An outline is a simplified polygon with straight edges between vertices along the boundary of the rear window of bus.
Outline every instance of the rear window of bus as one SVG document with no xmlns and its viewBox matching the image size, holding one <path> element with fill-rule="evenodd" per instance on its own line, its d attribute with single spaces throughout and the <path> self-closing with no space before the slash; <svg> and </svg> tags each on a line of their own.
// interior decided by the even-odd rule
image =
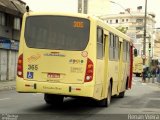
<svg viewBox="0 0 160 120">
<path fill-rule="evenodd" d="M 90 21 L 87 19 L 79 18 L 75 17 L 57 16 L 29 16 L 31 17 L 27 17 L 25 27 L 25 33 L 24 35 L 27 47 L 32 48 L 46 49 L 65 50 L 84 50 L 88 44 L 90 31 Z"/>
</svg>

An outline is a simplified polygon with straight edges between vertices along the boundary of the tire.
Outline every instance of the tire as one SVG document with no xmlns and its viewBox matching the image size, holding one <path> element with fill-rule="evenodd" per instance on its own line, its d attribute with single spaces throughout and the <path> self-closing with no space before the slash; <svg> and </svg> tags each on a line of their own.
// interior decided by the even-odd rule
<svg viewBox="0 0 160 120">
<path fill-rule="evenodd" d="M 121 92 L 120 92 L 118 96 L 120 98 L 124 98 L 125 94 L 125 91 Z"/>
<path fill-rule="evenodd" d="M 63 103 L 63 101 L 64 97 L 59 95 L 48 94 L 44 94 L 44 99 L 47 105 L 48 104 L 55 105 L 59 105 Z"/>
<path fill-rule="evenodd" d="M 110 105 L 111 101 L 111 96 L 112 94 L 111 83 L 108 88 L 108 93 L 107 98 L 104 99 L 99 101 L 99 106 L 104 107 L 108 107 Z"/>
</svg>

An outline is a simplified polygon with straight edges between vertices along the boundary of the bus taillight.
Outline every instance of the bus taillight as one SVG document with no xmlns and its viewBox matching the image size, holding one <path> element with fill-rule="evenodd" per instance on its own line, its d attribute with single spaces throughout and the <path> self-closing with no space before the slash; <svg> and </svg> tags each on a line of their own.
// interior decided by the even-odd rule
<svg viewBox="0 0 160 120">
<path fill-rule="evenodd" d="M 84 82 L 88 82 L 92 81 L 93 77 L 93 63 L 88 57 L 87 61 L 86 70 Z"/>
<path fill-rule="evenodd" d="M 17 76 L 23 78 L 23 54 L 21 54 L 18 59 L 17 72 Z"/>
</svg>

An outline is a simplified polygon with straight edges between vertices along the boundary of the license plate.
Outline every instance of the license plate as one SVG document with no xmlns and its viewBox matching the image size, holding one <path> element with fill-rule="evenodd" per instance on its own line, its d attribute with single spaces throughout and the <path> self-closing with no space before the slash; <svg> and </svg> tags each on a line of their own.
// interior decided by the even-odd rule
<svg viewBox="0 0 160 120">
<path fill-rule="evenodd" d="M 60 74 L 58 73 L 48 73 L 47 76 L 49 78 L 60 78 Z"/>
</svg>

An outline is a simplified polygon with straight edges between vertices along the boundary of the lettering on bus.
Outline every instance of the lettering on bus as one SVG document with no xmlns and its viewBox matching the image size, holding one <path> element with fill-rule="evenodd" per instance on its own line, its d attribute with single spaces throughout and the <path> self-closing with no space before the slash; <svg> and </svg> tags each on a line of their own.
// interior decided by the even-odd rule
<svg viewBox="0 0 160 120">
<path fill-rule="evenodd" d="M 28 65 L 28 70 L 35 71 L 39 70 L 38 69 L 38 65 Z"/>
<path fill-rule="evenodd" d="M 71 64 L 83 64 L 84 62 L 84 60 L 76 59 L 70 59 L 69 62 Z"/>
<path fill-rule="evenodd" d="M 88 56 L 88 52 L 86 51 L 82 51 L 81 55 L 84 57 L 87 57 Z"/>
<path fill-rule="evenodd" d="M 47 89 L 58 90 L 62 90 L 62 88 L 56 87 L 44 86 L 43 85 L 43 89 Z"/>
<path fill-rule="evenodd" d="M 44 56 L 54 56 L 65 57 L 65 55 L 58 52 L 52 52 L 50 53 L 45 53 Z"/>
<path fill-rule="evenodd" d="M 76 28 L 84 28 L 84 23 L 80 21 L 74 21 L 73 23 L 73 27 Z"/>
<path fill-rule="evenodd" d="M 41 58 L 41 55 L 39 54 L 35 54 L 37 55 L 33 55 L 28 58 L 27 59 L 29 63 L 35 62 L 36 61 Z"/>
<path fill-rule="evenodd" d="M 81 67 L 71 67 L 70 71 L 73 73 L 82 73 L 83 71 Z"/>
<path fill-rule="evenodd" d="M 47 79 L 47 83 L 48 82 L 60 83 L 60 79 Z"/>
</svg>

